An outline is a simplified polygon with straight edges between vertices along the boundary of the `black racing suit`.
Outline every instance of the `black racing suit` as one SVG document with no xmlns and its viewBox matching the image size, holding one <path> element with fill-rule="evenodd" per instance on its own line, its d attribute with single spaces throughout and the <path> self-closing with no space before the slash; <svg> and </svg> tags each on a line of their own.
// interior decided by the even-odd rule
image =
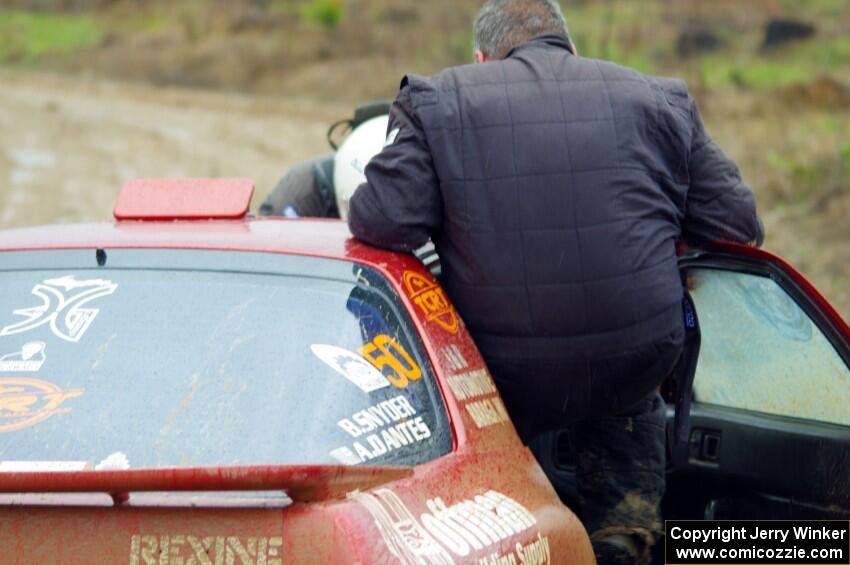
<svg viewBox="0 0 850 565">
<path fill-rule="evenodd" d="M 339 218 L 333 183 L 333 170 L 334 164 L 333 153 L 298 163 L 282 178 L 261 205 L 259 213 L 263 216 L 311 217 Z"/>
</svg>

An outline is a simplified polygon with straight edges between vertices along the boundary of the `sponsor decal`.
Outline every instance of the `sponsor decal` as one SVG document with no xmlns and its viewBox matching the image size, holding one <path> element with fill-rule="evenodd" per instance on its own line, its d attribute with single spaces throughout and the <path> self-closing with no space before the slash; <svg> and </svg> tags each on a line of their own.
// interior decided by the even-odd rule
<svg viewBox="0 0 850 565">
<path fill-rule="evenodd" d="M 404 396 L 399 395 L 357 412 L 350 417 L 338 420 L 338 426 L 352 437 L 358 439 L 350 446 L 345 446 L 332 450 L 329 454 L 345 465 L 354 465 L 380 457 L 406 446 L 423 441 L 431 437 L 431 431 L 421 416 L 417 416 L 416 410 Z"/>
<path fill-rule="evenodd" d="M 452 392 L 458 400 L 463 401 L 477 397 L 481 397 L 497 393 L 495 386 L 485 369 L 478 369 L 461 374 L 447 377 L 447 381 Z"/>
<path fill-rule="evenodd" d="M 360 348 L 360 354 L 380 371 L 389 368 L 395 374 L 385 374 L 386 379 L 394 386 L 398 388 L 406 388 L 410 381 L 418 381 L 422 375 L 421 369 L 401 345 L 391 337 L 385 334 L 379 334 L 370 342 Z"/>
<path fill-rule="evenodd" d="M 536 539 L 526 544 L 516 543 L 513 552 L 502 554 L 498 552 L 494 552 L 486 557 L 478 560 L 478 565 L 535 565 L 552 564 L 551 555 L 548 537 L 538 533 Z"/>
<path fill-rule="evenodd" d="M 419 308 L 428 321 L 433 321 L 450 333 L 456 333 L 459 328 L 459 319 L 454 308 L 448 301 L 442 288 L 435 282 L 418 273 L 411 271 L 406 271 L 403 276 L 404 284 L 410 297 Z"/>
<path fill-rule="evenodd" d="M 354 384 L 367 393 L 390 386 L 390 382 L 385 378 L 383 374 L 359 355 L 348 350 L 331 345 L 315 344 L 310 346 L 312 351 L 320 360 Z"/>
<path fill-rule="evenodd" d="M 455 343 L 442 348 L 442 353 L 445 360 L 450 369 L 454 371 L 460 371 L 467 368 L 468 364 L 461 352 L 459 348 Z"/>
<path fill-rule="evenodd" d="M 46 343 L 39 341 L 33 341 L 25 344 L 20 351 L 3 355 L 0 359 L 0 372 L 38 372 L 46 359 L 45 349 Z"/>
<path fill-rule="evenodd" d="M 69 342 L 79 342 L 98 314 L 99 308 L 84 308 L 83 306 L 98 298 L 114 293 L 118 285 L 107 280 L 95 279 L 78 281 L 73 274 L 60 278 L 48 279 L 35 285 L 31 293 L 42 299 L 42 304 L 34 307 L 14 310 L 13 314 L 24 317 L 27 319 L 6 326 L 0 329 L 0 336 L 14 335 L 32 330 L 48 323 L 54 335 Z"/>
<path fill-rule="evenodd" d="M 85 390 L 70 390 L 64 391 L 54 384 L 41 380 L 26 378 L 0 378 L 0 433 L 18 430 L 38 423 L 56 414 L 69 412 L 70 408 L 61 407 L 66 400 L 82 395 Z"/>
<path fill-rule="evenodd" d="M 131 565 L 235 565 L 282 565 L 282 537 L 197 536 L 187 535 L 132 535 L 130 543 L 130 557 L 129 561 Z"/>
<path fill-rule="evenodd" d="M 510 418 L 505 406 L 500 397 L 495 396 L 490 398 L 484 399 L 466 404 L 466 409 L 469 414 L 478 428 L 484 428 L 508 422 Z"/>
<path fill-rule="evenodd" d="M 331 451 L 330 455 L 344 465 L 356 465 L 362 462 L 361 458 L 355 454 L 353 450 L 347 446 L 342 446 Z"/>
<path fill-rule="evenodd" d="M 483 428 L 507 422 L 510 418 L 502 400 L 491 378 L 485 369 L 478 369 L 461 374 L 447 377 L 447 381 L 452 392 L 456 399 L 463 402 L 466 410 L 478 428 Z"/>
<path fill-rule="evenodd" d="M 455 563 L 455 558 L 466 558 L 471 553 L 492 548 L 498 549 L 502 542 L 536 527 L 537 521 L 533 514 L 513 499 L 492 489 L 471 499 L 463 500 L 447 506 L 440 497 L 425 501 L 428 511 L 416 517 L 393 491 L 383 488 L 364 493 L 354 492 L 349 496 L 362 504 L 372 516 L 390 552 L 403 564 L 437 564 L 442 565 Z M 534 542 L 524 545 L 518 542 L 515 547 L 527 548 Z M 544 539 L 538 534 L 537 541 Z M 479 563 L 487 563 L 483 558 Z"/>
</svg>

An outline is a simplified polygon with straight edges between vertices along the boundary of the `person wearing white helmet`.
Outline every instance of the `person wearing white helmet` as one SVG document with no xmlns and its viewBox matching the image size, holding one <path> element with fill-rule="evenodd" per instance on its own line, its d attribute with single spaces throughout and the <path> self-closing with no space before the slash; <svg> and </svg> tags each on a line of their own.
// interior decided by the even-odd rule
<svg viewBox="0 0 850 565">
<path fill-rule="evenodd" d="M 373 102 L 358 107 L 352 120 L 345 120 L 333 124 L 328 131 L 328 141 L 336 152 L 296 164 L 278 183 L 276 187 L 261 205 L 259 214 L 265 216 L 340 218 L 347 221 L 350 198 L 361 183 L 366 182 L 365 168 L 369 161 L 387 145 L 394 141 L 394 132 L 387 132 L 389 120 L 389 102 Z M 436 277 L 441 274 L 439 258 L 431 241 L 413 252 Z M 338 147 L 333 138 L 335 131 L 342 125 L 352 131 Z"/>
<path fill-rule="evenodd" d="M 341 219 L 347 220 L 349 199 L 360 184 L 366 182 L 365 171 L 366 164 L 384 147 L 385 143 L 389 115 L 385 114 L 368 120 L 358 126 L 345 140 L 336 152 L 334 158 L 333 182 L 338 213 Z"/>
<path fill-rule="evenodd" d="M 365 181 L 363 170 L 371 158 L 381 150 L 385 142 L 389 108 L 389 103 L 378 101 L 359 106 L 355 111 L 353 118 L 333 123 L 328 132 L 328 141 L 335 152 L 298 163 L 282 178 L 260 207 L 259 215 L 266 216 L 342 218 L 347 220 L 348 200 L 358 185 Z M 340 145 L 334 138 L 340 129 L 351 132 Z"/>
<path fill-rule="evenodd" d="M 359 126 L 347 137 L 335 154 L 333 176 L 337 208 L 340 218 L 347 221 L 348 217 L 350 198 L 361 184 L 366 183 L 365 169 L 370 160 L 386 146 L 393 143 L 399 130 L 388 131 L 389 114 L 370 119 Z M 439 259 L 433 243 L 430 241 L 411 252 L 436 276 L 441 274 Z"/>
</svg>

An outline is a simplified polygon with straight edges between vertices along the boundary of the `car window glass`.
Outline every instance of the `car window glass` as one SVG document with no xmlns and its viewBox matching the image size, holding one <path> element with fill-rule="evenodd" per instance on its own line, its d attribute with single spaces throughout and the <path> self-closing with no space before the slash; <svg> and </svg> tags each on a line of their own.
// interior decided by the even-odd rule
<svg viewBox="0 0 850 565">
<path fill-rule="evenodd" d="M 809 317 L 775 281 L 766 277 L 715 269 L 698 268 L 688 271 L 693 283 L 692 295 L 697 308 L 702 336 L 701 347 L 694 385 L 694 397 L 696 401 L 771 414 L 846 425 L 850 425 L 850 372 L 829 341 Z"/>
<path fill-rule="evenodd" d="M 0 271 L 0 467 L 48 461 L 87 468 L 125 468 L 227 464 L 418 464 L 451 451 L 452 440 L 447 417 L 428 358 L 404 307 L 382 274 L 362 265 L 316 258 L 226 252 L 149 252 L 111 250 L 106 268 L 6 268 Z"/>
</svg>

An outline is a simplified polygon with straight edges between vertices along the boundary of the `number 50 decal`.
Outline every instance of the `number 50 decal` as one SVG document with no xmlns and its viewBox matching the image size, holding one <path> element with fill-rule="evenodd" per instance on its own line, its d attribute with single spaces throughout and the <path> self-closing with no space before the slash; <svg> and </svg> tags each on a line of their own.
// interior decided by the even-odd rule
<svg viewBox="0 0 850 565">
<path fill-rule="evenodd" d="M 385 375 L 388 381 L 397 388 L 406 388 L 410 381 L 418 381 L 422 375 L 421 370 L 415 362 L 402 346 L 389 336 L 381 333 L 370 342 L 366 344 L 359 350 L 360 354 L 379 370 L 387 366 L 392 369 L 395 375 Z"/>
</svg>

